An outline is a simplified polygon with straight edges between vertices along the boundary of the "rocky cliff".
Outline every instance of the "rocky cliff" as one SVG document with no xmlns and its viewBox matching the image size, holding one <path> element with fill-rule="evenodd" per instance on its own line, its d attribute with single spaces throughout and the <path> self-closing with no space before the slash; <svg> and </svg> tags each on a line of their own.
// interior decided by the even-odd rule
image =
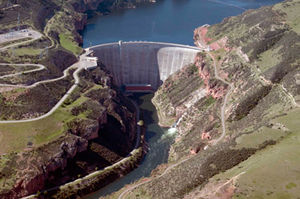
<svg viewBox="0 0 300 199">
<path fill-rule="evenodd" d="M 157 107 L 160 123 L 169 126 L 176 122 L 177 134 L 170 151 L 169 161 L 171 162 L 168 172 L 163 171 L 168 165 L 158 169 L 155 174 L 127 194 L 127 198 L 137 198 L 140 193 L 149 198 L 256 198 L 297 197 L 298 191 L 289 187 L 292 176 L 298 175 L 295 170 L 285 169 L 287 165 L 299 168 L 294 151 L 300 150 L 297 141 L 291 141 L 299 138 L 299 127 L 294 126 L 299 119 L 299 98 L 300 94 L 299 73 L 299 40 L 299 10 L 300 4 L 299 0 L 291 0 L 268 7 L 247 11 L 239 16 L 227 18 L 219 24 L 197 28 L 194 35 L 195 43 L 198 47 L 211 50 L 197 55 L 195 62 L 168 78 L 155 95 L 153 102 Z M 297 187 L 300 182 L 293 180 L 292 186 Z M 266 184 L 273 184 L 267 188 Z M 280 181 L 273 179 L 279 177 Z"/>
<path fill-rule="evenodd" d="M 136 139 L 136 122 L 135 109 L 131 102 L 118 91 L 112 83 L 112 77 L 104 70 L 98 68 L 91 71 L 86 71 L 80 74 L 81 81 L 79 87 L 64 103 L 59 109 L 59 114 L 51 115 L 50 123 L 54 125 L 47 129 L 41 130 L 33 125 L 25 126 L 24 130 L 20 129 L 21 134 L 29 133 L 27 141 L 18 137 L 16 143 L 21 140 L 17 145 L 23 145 L 19 149 L 12 148 L 8 150 L 1 148 L 0 165 L 0 198 L 18 198 L 66 183 L 113 164 L 128 155 L 135 144 Z M 133 8 L 138 4 L 153 1 L 129 1 L 104 0 L 40 1 L 36 2 L 20 0 L 12 2 L 4 0 L 0 2 L 0 9 L 11 3 L 19 3 L 1 14 L 0 23 L 6 26 L 1 27 L 1 31 L 8 31 L 7 27 L 17 28 L 17 21 L 12 17 L 19 13 L 24 28 L 33 28 L 44 34 L 43 38 L 32 43 L 20 46 L 20 48 L 35 48 L 44 52 L 39 55 L 12 56 L 7 52 L 1 52 L 0 62 L 23 63 L 43 63 L 48 69 L 46 70 L 33 74 L 26 74 L 17 79 L 3 80 L 4 81 L 19 81 L 15 83 L 31 84 L 35 82 L 61 76 L 63 71 L 77 60 L 76 56 L 83 50 L 79 47 L 82 41 L 79 31 L 83 29 L 87 21 L 87 13 L 96 12 L 102 14 L 107 14 L 115 9 L 128 8 Z M 21 119 L 35 117 L 43 114 L 53 107 L 71 85 L 73 80 L 71 77 L 73 69 L 68 77 L 56 82 L 52 82 L 28 89 L 1 91 L 0 95 L 1 111 L 0 115 L 1 119 Z M 128 168 L 121 167 L 116 173 L 126 173 L 135 167 L 137 161 L 141 159 L 143 152 L 139 156 L 133 157 L 134 161 L 129 162 Z M 120 176 L 115 174 L 113 179 L 105 179 L 105 183 Z M 95 180 L 94 184 L 102 184 Z M 0 139 L 2 144 L 2 133 Z"/>
<path fill-rule="evenodd" d="M 75 92 L 64 104 L 64 108 L 69 110 L 72 115 L 68 121 L 65 121 L 65 132 L 57 139 L 47 144 L 30 148 L 26 151 L 7 154 L 0 157 L 1 165 L 0 173 L 4 188 L 0 190 L 0 198 L 17 198 L 38 192 L 46 188 L 50 188 L 70 181 L 94 171 L 110 165 L 124 157 L 130 152 L 135 144 L 136 134 L 136 125 L 135 110 L 130 101 L 114 90 L 111 84 L 111 77 L 99 68 L 92 71 L 86 71 L 81 74 L 82 81 L 80 85 L 80 91 Z M 77 105 L 76 101 L 80 101 L 86 99 Z"/>
</svg>

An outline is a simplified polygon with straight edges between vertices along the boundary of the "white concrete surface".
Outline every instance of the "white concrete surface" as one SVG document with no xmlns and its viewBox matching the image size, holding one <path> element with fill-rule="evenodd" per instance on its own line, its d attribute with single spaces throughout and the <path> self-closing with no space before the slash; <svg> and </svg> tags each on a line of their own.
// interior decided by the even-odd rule
<svg viewBox="0 0 300 199">
<path fill-rule="evenodd" d="M 40 32 L 30 29 L 21 29 L 23 30 L 9 32 L 9 33 L 0 34 L 0 44 L 3 43 L 18 40 L 20 39 L 31 38 L 31 39 L 27 41 L 21 42 L 15 44 L 11 44 L 4 47 L 0 48 L 0 51 L 7 50 L 5 49 L 10 48 L 19 45 L 25 44 L 29 42 L 31 42 L 40 38 L 43 36 Z"/>
<path fill-rule="evenodd" d="M 197 53 L 202 51 L 200 48 L 177 44 L 157 42 L 150 42 L 139 41 L 135 42 L 119 42 L 99 45 L 88 48 L 94 51 L 94 56 L 98 57 L 100 62 L 102 62 L 113 75 L 116 85 L 120 86 L 126 84 L 151 84 L 154 89 L 157 89 L 168 76 L 174 73 L 181 68 L 193 62 Z"/>
</svg>

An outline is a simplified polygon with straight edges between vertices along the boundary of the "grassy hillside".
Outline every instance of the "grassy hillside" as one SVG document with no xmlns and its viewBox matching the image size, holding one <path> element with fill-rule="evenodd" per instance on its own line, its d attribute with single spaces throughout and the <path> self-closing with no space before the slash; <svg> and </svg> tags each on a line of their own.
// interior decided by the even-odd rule
<svg viewBox="0 0 300 199">
<path fill-rule="evenodd" d="M 128 186 L 106 198 L 116 198 L 126 190 L 131 190 L 126 194 L 126 198 L 186 198 L 224 199 L 235 198 L 297 198 L 300 194 L 299 157 L 299 139 L 300 131 L 299 127 L 300 87 L 300 34 L 299 30 L 300 18 L 300 0 L 289 0 L 275 5 L 245 12 L 239 16 L 226 18 L 221 23 L 208 27 L 208 32 L 205 36 L 205 27 L 199 27 L 195 32 L 196 44 L 207 42 L 208 45 L 217 45 L 221 48 L 213 51 L 204 56 L 199 54 L 195 63 L 198 67 L 200 75 L 207 87 L 212 90 L 206 98 L 202 98 L 191 107 L 180 106 L 178 117 L 183 116 L 177 127 L 178 133 L 170 151 L 169 164 L 157 169 L 150 177 Z M 192 77 L 185 76 L 186 71 L 180 71 L 174 76 L 169 78 L 160 89 L 156 97 L 158 109 L 166 115 L 172 110 L 165 106 L 178 96 L 187 96 L 191 94 L 183 92 L 176 87 L 176 81 L 181 78 L 183 83 L 192 81 Z M 225 135 L 217 144 L 213 144 L 221 135 L 223 131 L 221 123 L 221 109 L 230 83 L 233 88 L 225 105 Z M 218 75 L 228 82 L 227 87 L 214 81 L 214 65 L 211 59 L 203 59 L 203 57 L 214 57 Z M 220 92 L 220 97 L 207 107 L 207 103 L 216 92 Z M 135 189 L 129 189 L 140 183 Z M 207 139 L 203 135 L 211 135 Z M 166 168 L 172 168 L 166 172 Z"/>
</svg>

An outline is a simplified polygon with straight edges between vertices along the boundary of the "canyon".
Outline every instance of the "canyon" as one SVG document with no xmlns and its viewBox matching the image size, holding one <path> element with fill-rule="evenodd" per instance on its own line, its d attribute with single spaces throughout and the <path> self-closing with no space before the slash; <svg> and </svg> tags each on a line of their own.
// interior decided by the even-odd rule
<svg viewBox="0 0 300 199">
<path fill-rule="evenodd" d="M 98 67 L 81 72 L 79 76 L 81 80 L 78 87 L 54 114 L 47 120 L 34 123 L 31 127 L 19 125 L 11 126 L 0 125 L 0 139 L 4 144 L 3 138 L 9 143 L 1 148 L 0 169 L 2 187 L 0 197 L 13 198 L 34 194 L 29 197 L 49 197 L 64 198 L 81 196 L 98 189 L 129 172 L 137 166 L 146 152 L 143 133 L 140 145 L 135 151 L 137 120 L 135 107 L 120 91 L 124 85 L 150 85 L 154 93 L 153 103 L 156 107 L 160 126 L 176 127 L 177 133 L 168 155 L 168 163 L 159 166 L 152 171 L 151 175 L 108 196 L 106 198 L 187 198 L 195 197 L 214 198 L 227 198 L 249 196 L 281 196 L 292 197 L 297 195 L 297 174 L 292 170 L 276 173 L 282 181 L 278 182 L 270 177 L 274 175 L 275 169 L 265 170 L 266 165 L 274 164 L 275 159 L 265 158 L 258 162 L 266 173 L 266 181 L 273 186 L 267 190 L 255 178 L 261 179 L 262 175 L 255 166 L 259 157 L 269 157 L 277 150 L 287 151 L 288 156 L 278 152 L 278 158 L 285 161 L 278 163 L 276 170 L 282 170 L 287 165 L 297 168 L 297 154 L 291 151 L 299 151 L 294 141 L 298 139 L 299 97 L 299 44 L 299 35 L 298 18 L 299 0 L 291 0 L 271 6 L 245 12 L 239 16 L 226 18 L 219 24 L 201 26 L 194 31 L 194 40 L 196 47 L 169 43 L 140 41 L 108 43 L 90 47 L 93 52 L 91 56 L 98 56 Z M 74 1 L 68 2 L 62 10 L 58 1 L 51 4 L 58 12 L 44 12 L 44 21 L 35 21 L 37 29 L 46 36 L 32 46 L 50 46 L 49 51 L 42 61 L 48 70 L 31 75 L 24 74 L 16 81 L 29 83 L 59 76 L 65 68 L 76 61 L 76 57 L 83 52 L 79 45 L 83 41 L 78 31 L 82 30 L 87 22 L 87 18 L 95 13 L 107 14 L 118 8 L 132 8 L 147 1 Z M 73 81 L 72 75 L 74 71 L 70 70 L 65 79 L 54 84 L 44 84 L 39 87 L 27 90 L 1 91 L 1 119 L 22 119 L 30 109 L 29 117 L 45 113 L 70 86 Z M 1 53 L 1 60 L 6 63 L 31 61 L 36 62 L 39 56 L 35 55 L 18 56 L 10 56 L 13 50 Z M 40 95 L 46 89 L 55 96 Z M 49 133 L 47 123 L 53 124 Z M 15 12 L 14 8 L 5 14 Z M 40 113 L 38 107 L 45 107 Z M 253 187 L 253 191 L 249 191 L 248 186 Z M 18 136 L 16 140 L 9 136 Z M 41 97 L 46 105 L 41 104 Z"/>
</svg>

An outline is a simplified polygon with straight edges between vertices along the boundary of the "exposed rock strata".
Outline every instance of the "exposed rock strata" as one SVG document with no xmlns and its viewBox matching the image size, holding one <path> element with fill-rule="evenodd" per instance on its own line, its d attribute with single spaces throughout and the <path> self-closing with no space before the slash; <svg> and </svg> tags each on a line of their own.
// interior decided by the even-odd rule
<svg viewBox="0 0 300 199">
<path fill-rule="evenodd" d="M 75 116 L 82 114 L 87 114 L 85 118 L 76 117 L 67 123 L 67 131 L 58 139 L 45 145 L 36 148 L 32 148 L 28 151 L 10 155 L 10 160 L 5 168 L 0 171 L 10 184 L 11 190 L 1 190 L 0 195 L 1 198 L 18 198 L 54 186 L 76 179 L 78 175 L 85 175 L 89 173 L 101 168 L 108 166 L 126 156 L 135 144 L 136 134 L 136 125 L 135 110 L 128 100 L 119 93 L 112 89 L 112 85 L 108 85 L 111 77 L 98 68 L 91 71 L 86 71 L 81 74 L 82 82 L 80 86 L 83 92 L 98 83 L 105 87 L 95 90 L 86 93 L 87 101 L 74 107 L 71 112 Z M 76 92 L 70 98 L 76 101 Z M 104 79 L 108 81 L 101 81 Z M 90 156 L 94 158 L 89 159 Z"/>
<path fill-rule="evenodd" d="M 225 105 L 223 105 L 225 95 L 228 91 L 228 85 L 215 79 L 214 69 L 210 57 L 204 58 L 198 56 L 194 64 L 198 69 L 199 78 L 203 81 L 202 88 L 207 90 L 210 96 L 199 100 L 190 107 L 184 106 L 177 113 L 175 109 L 183 104 L 180 99 L 186 100 L 189 95 L 195 91 L 188 88 L 186 82 L 195 82 L 194 76 L 186 76 L 188 68 L 179 72 L 165 81 L 154 98 L 154 102 L 157 107 L 160 118 L 165 117 L 173 121 L 168 123 L 168 119 L 162 120 L 162 124 L 171 124 L 179 118 L 177 128 L 178 132 L 175 142 L 171 148 L 169 160 L 173 163 L 169 166 L 179 164 L 167 172 L 161 171 L 164 175 L 158 178 L 152 177 L 148 182 L 137 187 L 126 196 L 135 199 L 142 190 L 144 195 L 150 198 L 172 199 L 176 198 L 193 197 L 196 192 L 188 193 L 195 189 L 202 190 L 204 186 L 211 177 L 219 173 L 234 167 L 235 171 L 239 168 L 247 173 L 249 167 L 253 167 L 251 171 L 256 170 L 255 166 L 247 165 L 246 169 L 236 165 L 253 155 L 253 159 L 258 158 L 254 152 L 278 143 L 279 146 L 282 139 L 289 139 L 289 133 L 283 124 L 274 125 L 273 120 L 296 110 L 299 105 L 299 55 L 294 54 L 299 50 L 299 24 L 298 15 L 299 1 L 293 0 L 280 3 L 275 6 L 266 7 L 256 10 L 247 11 L 240 16 L 225 18 L 222 23 L 207 27 L 199 27 L 195 32 L 195 44 L 204 47 L 210 46 L 214 51 L 210 52 L 216 61 L 218 75 L 231 84 L 233 88 Z M 200 192 L 196 197 L 210 198 L 217 196 L 222 198 L 254 196 L 262 194 L 266 197 L 270 197 L 270 191 L 264 193 L 257 187 L 258 191 L 251 189 L 241 181 L 240 186 L 233 187 L 223 186 L 228 190 L 212 193 L 219 188 L 215 186 L 210 190 L 212 194 L 204 195 Z M 220 119 L 221 111 L 224 106 L 225 136 L 215 145 L 213 144 L 223 132 Z M 281 194 L 280 190 L 285 190 L 279 183 L 272 194 Z M 270 131 L 274 128 L 279 128 L 276 134 L 281 134 L 282 136 L 271 136 Z M 296 118 L 291 118 L 285 123 L 298 122 Z M 174 101 L 175 93 L 180 97 L 178 101 Z M 264 151 L 260 151 L 259 158 L 264 157 Z M 276 174 L 278 170 L 274 170 L 272 174 Z M 268 180 L 273 179 L 269 174 Z M 257 140 L 258 133 L 261 137 Z M 276 164 L 276 159 L 272 163 Z M 226 174 L 223 179 L 227 178 Z M 253 183 L 253 187 L 257 186 Z"/>
</svg>

